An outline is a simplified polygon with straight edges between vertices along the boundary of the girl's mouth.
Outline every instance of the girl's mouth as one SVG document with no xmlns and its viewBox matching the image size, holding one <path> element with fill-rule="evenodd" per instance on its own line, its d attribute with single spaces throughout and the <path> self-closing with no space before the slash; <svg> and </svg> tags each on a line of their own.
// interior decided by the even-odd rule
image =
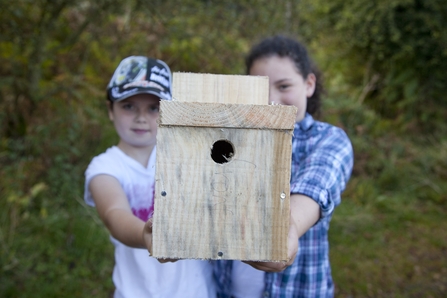
<svg viewBox="0 0 447 298">
<path fill-rule="evenodd" d="M 149 130 L 143 129 L 132 129 L 133 132 L 137 134 L 144 134 L 148 132 L 149 132 Z"/>
</svg>

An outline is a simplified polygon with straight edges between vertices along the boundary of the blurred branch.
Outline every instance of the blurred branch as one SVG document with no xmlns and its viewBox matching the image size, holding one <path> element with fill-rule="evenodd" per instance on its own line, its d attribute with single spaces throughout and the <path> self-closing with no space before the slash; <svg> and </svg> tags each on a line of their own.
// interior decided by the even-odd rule
<svg viewBox="0 0 447 298">
<path fill-rule="evenodd" d="M 380 77 L 380 75 L 376 74 L 374 74 L 364 87 L 363 87 L 360 95 L 358 101 L 359 104 L 362 104 L 368 94 L 369 93 L 376 88 L 377 82 L 379 81 Z"/>
<path fill-rule="evenodd" d="M 41 15 L 38 24 L 38 28 L 36 33 L 31 42 L 33 46 L 28 65 L 29 71 L 29 86 L 27 95 L 30 99 L 32 105 L 30 110 L 31 114 L 35 108 L 35 104 L 41 97 L 40 91 L 38 86 L 42 75 L 42 62 L 45 56 L 44 49 L 48 39 L 49 32 L 53 30 L 55 22 L 57 21 L 62 12 L 71 2 L 70 0 L 64 1 L 52 1 L 48 0 L 45 3 L 41 11 Z"/>
</svg>

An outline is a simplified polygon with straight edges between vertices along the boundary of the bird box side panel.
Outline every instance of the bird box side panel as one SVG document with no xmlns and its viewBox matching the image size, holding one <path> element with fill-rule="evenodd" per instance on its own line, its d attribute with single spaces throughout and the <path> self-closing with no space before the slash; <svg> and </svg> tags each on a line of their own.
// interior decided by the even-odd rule
<svg viewBox="0 0 447 298">
<path fill-rule="evenodd" d="M 160 127 L 157 138 L 156 192 L 153 228 L 153 256 L 161 258 L 227 259 L 266 261 L 282 261 L 287 259 L 287 238 L 289 225 L 290 197 L 291 131 L 269 130 L 177 127 Z"/>
</svg>

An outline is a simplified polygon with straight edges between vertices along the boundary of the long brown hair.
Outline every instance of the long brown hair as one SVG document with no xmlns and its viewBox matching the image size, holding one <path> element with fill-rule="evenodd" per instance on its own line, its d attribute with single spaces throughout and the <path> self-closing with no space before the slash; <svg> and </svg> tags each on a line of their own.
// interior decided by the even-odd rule
<svg viewBox="0 0 447 298">
<path fill-rule="evenodd" d="M 254 46 L 252 48 L 245 60 L 246 68 L 246 73 L 249 74 L 250 69 L 256 60 L 270 56 L 277 55 L 280 57 L 289 57 L 294 63 L 298 72 L 306 79 L 309 74 L 312 73 L 316 76 L 316 86 L 313 95 L 307 99 L 307 105 L 306 112 L 312 115 L 316 116 L 319 114 L 321 105 L 321 97 L 324 92 L 324 89 L 322 83 L 322 75 L 308 55 L 306 47 L 300 42 L 291 38 L 280 35 L 270 37 L 263 40 Z"/>
</svg>

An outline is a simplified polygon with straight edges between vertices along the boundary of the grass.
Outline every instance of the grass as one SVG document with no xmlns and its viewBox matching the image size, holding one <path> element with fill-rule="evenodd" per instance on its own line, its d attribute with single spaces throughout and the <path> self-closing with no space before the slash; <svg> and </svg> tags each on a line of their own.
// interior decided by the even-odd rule
<svg viewBox="0 0 447 298">
<path fill-rule="evenodd" d="M 111 271 L 113 263 L 113 248 L 108 239 L 108 234 L 100 223 L 93 208 L 87 210 L 82 202 L 68 203 L 66 210 L 49 208 L 47 217 L 36 213 L 19 219 L 19 224 L 14 231 L 9 233 L 8 239 L 2 239 L 0 297 L 107 297 L 113 287 L 111 280 Z M 11 211 L 11 205 L 8 210 L 2 203 L 2 216 L 8 213 L 4 211 Z M 2 228 L 3 236 L 7 230 Z"/>
<path fill-rule="evenodd" d="M 336 297 L 444 297 L 447 292 L 447 232 L 445 228 L 447 221 L 445 208 L 429 201 L 425 203 L 410 197 L 404 199 L 391 196 L 371 204 L 361 205 L 351 200 L 347 197 L 337 209 L 332 221 L 330 233 L 331 253 L 331 260 L 336 288 Z"/>
</svg>

